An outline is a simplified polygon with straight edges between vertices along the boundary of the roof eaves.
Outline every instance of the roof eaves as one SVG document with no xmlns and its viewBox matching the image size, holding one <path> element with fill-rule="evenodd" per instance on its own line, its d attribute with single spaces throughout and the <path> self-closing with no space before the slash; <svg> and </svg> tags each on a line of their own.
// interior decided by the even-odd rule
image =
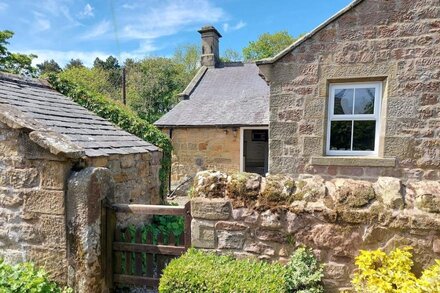
<svg viewBox="0 0 440 293">
<path fill-rule="evenodd" d="M 74 144 L 66 137 L 58 133 L 48 130 L 40 123 L 24 114 L 24 113 L 9 105 L 4 104 L 0 104 L 0 121 L 13 129 L 24 129 L 30 132 L 29 137 L 30 139 L 42 147 L 50 151 L 52 154 L 57 155 L 62 154 L 69 158 L 82 158 L 85 154 L 85 150 Z"/>
<path fill-rule="evenodd" d="M 208 67 L 204 66 L 201 66 L 196 74 L 187 86 L 182 93 L 178 94 L 178 96 L 182 99 L 186 99 L 190 96 L 194 89 L 203 77 L 206 72 L 208 69 Z"/>
<path fill-rule="evenodd" d="M 257 65 L 272 64 L 279 60 L 295 48 L 299 46 L 303 43 L 308 39 L 309 39 L 332 22 L 350 10 L 356 6 L 364 0 L 355 0 L 331 17 L 322 23 L 313 30 L 297 40 L 292 44 L 283 50 L 273 57 L 269 58 L 262 59 L 255 62 Z"/>
</svg>

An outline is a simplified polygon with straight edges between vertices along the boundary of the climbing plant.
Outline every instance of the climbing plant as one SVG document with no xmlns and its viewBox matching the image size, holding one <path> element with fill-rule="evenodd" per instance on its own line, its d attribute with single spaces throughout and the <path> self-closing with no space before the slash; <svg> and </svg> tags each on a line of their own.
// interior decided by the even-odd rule
<svg viewBox="0 0 440 293">
<path fill-rule="evenodd" d="M 166 194 L 168 187 L 168 176 L 171 165 L 171 154 L 172 146 L 168 137 L 155 126 L 140 118 L 132 111 L 124 105 L 103 95 L 90 91 L 79 85 L 68 81 L 55 74 L 49 74 L 47 78 L 52 87 L 61 93 L 67 96 L 77 103 L 103 118 L 108 120 L 130 133 L 161 148 L 163 152 L 163 157 L 161 161 L 161 168 L 159 174 L 161 182 L 160 192 L 162 197 Z"/>
</svg>

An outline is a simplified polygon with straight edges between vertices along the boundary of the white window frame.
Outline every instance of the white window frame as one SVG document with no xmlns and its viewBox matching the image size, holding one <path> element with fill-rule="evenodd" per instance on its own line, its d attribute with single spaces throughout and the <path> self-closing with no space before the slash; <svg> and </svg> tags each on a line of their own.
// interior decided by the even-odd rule
<svg viewBox="0 0 440 293">
<path fill-rule="evenodd" d="M 327 129 L 326 150 L 326 155 L 333 156 L 378 156 L 379 144 L 379 135 L 381 127 L 381 121 L 380 117 L 382 96 L 382 82 L 356 82 L 354 83 L 334 83 L 329 85 L 329 91 Z M 330 150 L 331 122 L 334 121 L 345 121 L 347 120 L 357 121 L 368 120 L 375 120 L 376 122 L 374 151 L 364 151 L 342 150 Z M 367 88 L 365 87 L 375 88 L 374 113 L 372 114 L 354 114 L 355 96 L 353 96 L 353 114 L 348 115 L 344 114 L 334 114 L 334 105 L 335 91 L 339 89 L 346 89 Z M 351 135 L 351 148 L 353 144 L 353 126 L 352 124 Z"/>
</svg>

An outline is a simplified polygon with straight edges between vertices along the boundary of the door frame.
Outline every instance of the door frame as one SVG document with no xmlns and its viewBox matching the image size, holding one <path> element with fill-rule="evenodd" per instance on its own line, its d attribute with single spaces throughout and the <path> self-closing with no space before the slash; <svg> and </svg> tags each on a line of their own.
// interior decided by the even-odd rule
<svg viewBox="0 0 440 293">
<path fill-rule="evenodd" d="M 240 172 L 244 172 L 244 165 L 245 163 L 243 159 L 244 149 L 244 130 L 268 130 L 269 132 L 269 127 L 267 126 L 257 126 L 251 127 L 251 126 L 249 127 L 240 127 Z M 268 161 L 268 170 L 269 168 L 269 159 Z"/>
</svg>

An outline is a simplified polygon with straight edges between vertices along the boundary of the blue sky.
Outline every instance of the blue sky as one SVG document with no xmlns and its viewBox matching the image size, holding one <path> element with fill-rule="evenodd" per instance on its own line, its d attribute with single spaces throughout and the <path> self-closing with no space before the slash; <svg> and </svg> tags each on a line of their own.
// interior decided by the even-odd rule
<svg viewBox="0 0 440 293">
<path fill-rule="evenodd" d="M 0 30 L 8 29 L 14 31 L 15 35 L 10 44 L 10 50 L 26 53 L 36 53 L 39 57 L 38 62 L 47 59 L 54 59 L 63 65 L 71 58 L 80 58 L 89 66 L 97 56 L 103 58 L 112 55 L 123 60 L 128 57 L 135 58 L 142 58 L 146 56 L 170 56 L 178 45 L 188 43 L 199 43 L 199 35 L 196 30 L 207 24 L 214 24 L 223 36 L 220 44 L 221 50 L 234 49 L 239 51 L 262 33 L 286 30 L 294 36 L 311 30 L 351 2 L 351 0 L 229 0 L 0 0 Z"/>
</svg>

